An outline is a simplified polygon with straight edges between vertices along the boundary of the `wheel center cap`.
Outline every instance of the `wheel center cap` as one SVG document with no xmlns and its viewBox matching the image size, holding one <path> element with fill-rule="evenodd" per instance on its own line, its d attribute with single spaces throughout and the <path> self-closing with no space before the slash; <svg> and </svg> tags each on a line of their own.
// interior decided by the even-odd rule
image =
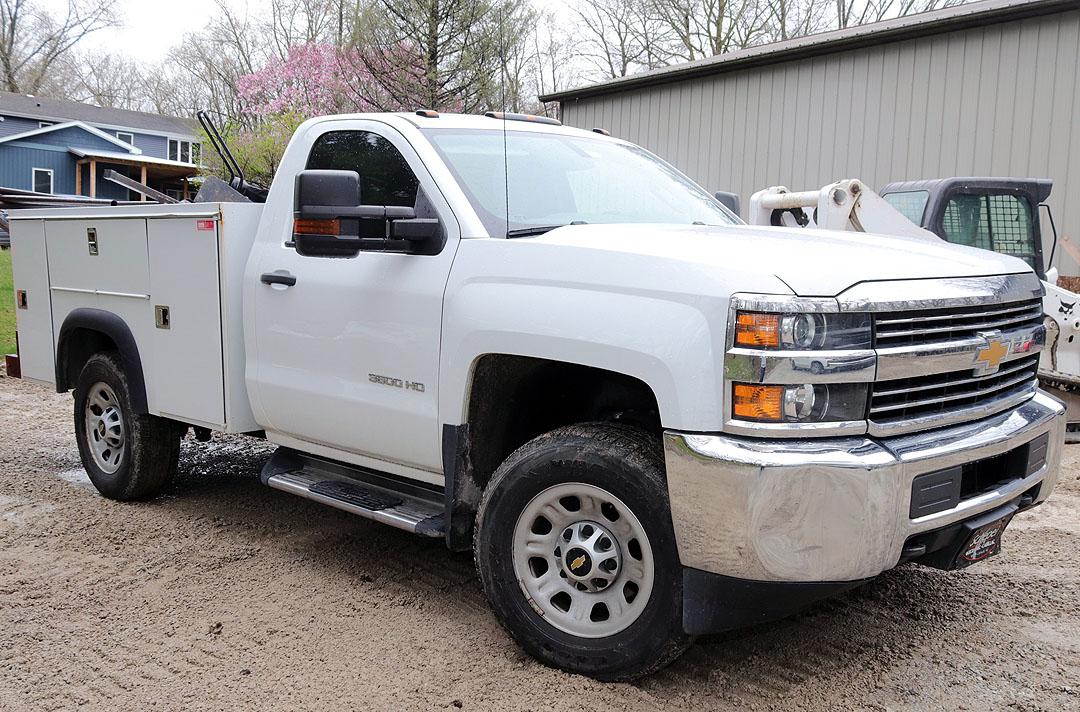
<svg viewBox="0 0 1080 712">
<path fill-rule="evenodd" d="M 592 560 L 590 556 L 583 548 L 578 547 L 574 547 L 568 550 L 564 558 L 564 562 L 567 572 L 576 577 L 581 578 L 586 578 L 592 569 Z"/>
<path fill-rule="evenodd" d="M 104 422 L 99 422 L 98 427 L 97 429 L 100 435 L 104 436 L 106 433 L 106 428 Z"/>
</svg>

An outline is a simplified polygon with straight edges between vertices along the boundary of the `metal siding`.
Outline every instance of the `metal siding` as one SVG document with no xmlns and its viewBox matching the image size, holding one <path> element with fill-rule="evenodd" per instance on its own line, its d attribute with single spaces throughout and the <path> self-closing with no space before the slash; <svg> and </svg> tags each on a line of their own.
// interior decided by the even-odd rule
<svg viewBox="0 0 1080 712">
<path fill-rule="evenodd" d="M 1080 11 L 1073 11 L 891 43 L 571 101 L 563 105 L 563 122 L 588 129 L 596 125 L 596 110 L 602 107 L 613 118 L 612 133 L 641 144 L 679 167 L 709 190 L 731 190 L 740 194 L 744 207 L 753 191 L 776 183 L 807 190 L 841 178 L 858 177 L 877 188 L 893 180 L 969 175 L 1048 177 L 1055 182 L 1050 201 L 1059 230 L 1080 248 L 1080 135 L 1073 136 L 1080 121 Z M 1062 274 L 1080 274 L 1080 265 L 1059 248 L 1057 262 Z"/>
</svg>

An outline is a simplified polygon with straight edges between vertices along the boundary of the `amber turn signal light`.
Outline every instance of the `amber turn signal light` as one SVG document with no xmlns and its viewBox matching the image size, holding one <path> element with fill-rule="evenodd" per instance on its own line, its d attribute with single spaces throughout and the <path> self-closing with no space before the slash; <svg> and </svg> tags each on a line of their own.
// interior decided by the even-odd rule
<svg viewBox="0 0 1080 712">
<path fill-rule="evenodd" d="M 294 234 L 329 235 L 340 235 L 340 220 L 336 219 L 302 219 L 298 218 L 294 220 Z"/>
<path fill-rule="evenodd" d="M 767 314 L 747 312 L 738 312 L 736 322 L 735 341 L 736 345 L 760 347 L 777 347 L 779 343 L 779 330 L 780 316 L 776 314 Z"/>
<path fill-rule="evenodd" d="M 733 395 L 733 415 L 738 418 L 761 421 L 778 421 L 782 419 L 783 386 L 735 384 Z"/>
</svg>

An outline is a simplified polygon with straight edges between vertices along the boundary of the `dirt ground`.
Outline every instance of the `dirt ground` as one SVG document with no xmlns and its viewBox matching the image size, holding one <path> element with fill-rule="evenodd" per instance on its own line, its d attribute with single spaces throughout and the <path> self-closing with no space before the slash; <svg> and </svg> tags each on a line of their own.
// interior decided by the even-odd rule
<svg viewBox="0 0 1080 712">
<path fill-rule="evenodd" d="M 120 504 L 99 497 L 80 468 L 71 428 L 71 397 L 0 376 L 0 710 L 359 709 L 410 710 L 746 709 L 767 710 L 1080 710 L 1080 446 L 1067 447 L 1062 482 L 1049 503 L 1016 519 L 1006 533 L 1004 554 L 984 564 L 953 574 L 908 565 L 793 618 L 731 634 L 703 638 L 674 666 L 637 684 L 605 684 L 543 668 L 514 647 L 486 607 L 468 556 L 451 554 L 438 544 L 261 486 L 256 475 L 271 450 L 261 442 L 218 436 L 210 443 L 184 442 L 179 478 L 168 495 L 147 504 Z"/>
</svg>

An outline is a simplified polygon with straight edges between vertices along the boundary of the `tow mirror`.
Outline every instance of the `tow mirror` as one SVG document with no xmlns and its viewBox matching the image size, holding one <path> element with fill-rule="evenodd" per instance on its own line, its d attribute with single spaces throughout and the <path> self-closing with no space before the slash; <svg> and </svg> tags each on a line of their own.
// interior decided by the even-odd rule
<svg viewBox="0 0 1080 712">
<path fill-rule="evenodd" d="M 719 191 L 714 194 L 715 199 L 730 210 L 738 217 L 740 214 L 740 201 L 739 197 L 736 193 Z"/>
<path fill-rule="evenodd" d="M 429 246 L 443 233 L 438 218 L 417 218 L 414 207 L 363 205 L 359 174 L 354 171 L 332 170 L 304 170 L 296 177 L 294 223 L 292 245 L 300 255 L 316 257 L 354 257 L 363 249 L 394 252 L 429 253 Z"/>
</svg>

